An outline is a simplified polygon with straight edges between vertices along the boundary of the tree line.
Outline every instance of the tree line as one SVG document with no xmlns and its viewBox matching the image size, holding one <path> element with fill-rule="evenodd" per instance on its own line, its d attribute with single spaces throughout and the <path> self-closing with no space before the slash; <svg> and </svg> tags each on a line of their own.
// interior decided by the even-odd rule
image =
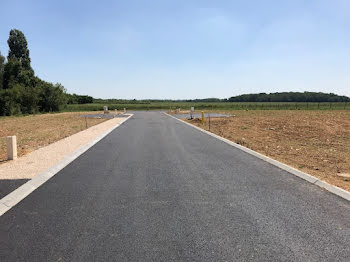
<svg viewBox="0 0 350 262">
<path fill-rule="evenodd" d="M 331 102 L 329 103 L 338 102 L 350 102 L 350 98 L 345 96 L 340 96 L 332 93 L 312 92 L 283 92 L 279 93 L 272 93 L 268 94 L 264 93 L 254 94 L 245 94 L 228 98 L 221 99 L 217 98 L 191 99 L 172 100 L 168 99 L 150 99 L 138 100 L 134 99 L 130 100 L 124 99 L 96 99 L 91 98 L 94 103 L 101 104 L 148 104 L 156 102 L 186 102 L 203 103 L 226 102 L 297 102 Z"/>
<path fill-rule="evenodd" d="M 282 92 L 280 93 L 272 93 L 268 94 L 264 93 L 254 94 L 246 94 L 232 97 L 227 100 L 230 102 L 350 102 L 350 98 L 345 96 L 340 96 L 332 93 L 310 92 Z"/>
<path fill-rule="evenodd" d="M 70 104 L 83 104 L 94 103 L 94 98 L 90 96 L 86 95 L 68 94 L 67 95 L 67 103 Z"/>
</svg>

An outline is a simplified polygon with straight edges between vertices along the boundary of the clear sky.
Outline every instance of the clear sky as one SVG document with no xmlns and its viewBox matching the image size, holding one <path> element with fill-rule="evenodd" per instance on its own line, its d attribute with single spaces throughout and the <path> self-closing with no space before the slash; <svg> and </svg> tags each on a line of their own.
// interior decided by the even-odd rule
<svg viewBox="0 0 350 262">
<path fill-rule="evenodd" d="M 62 83 L 70 93 L 86 94 L 103 98 L 160 98 L 177 99 L 215 97 L 224 98 L 244 93 L 288 91 L 313 91 L 330 92 L 350 96 L 350 0 L 143 0 L 110 1 L 106 0 L 62 0 L 58 1 L 38 0 L 0 0 L 0 49 L 3 55 L 8 53 L 7 40 L 10 29 L 15 28 L 23 31 L 28 40 L 33 67 L 37 75 L 47 81 Z"/>
</svg>

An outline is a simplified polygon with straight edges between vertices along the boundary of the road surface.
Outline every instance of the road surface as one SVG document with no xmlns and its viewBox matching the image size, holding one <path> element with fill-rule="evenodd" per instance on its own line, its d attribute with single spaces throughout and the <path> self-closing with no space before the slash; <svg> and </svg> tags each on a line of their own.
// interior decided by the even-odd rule
<svg viewBox="0 0 350 262">
<path fill-rule="evenodd" d="M 0 261 L 350 261 L 350 209 L 349 202 L 237 149 L 161 113 L 153 112 L 139 112 L 68 166 L 0 218 Z"/>
</svg>

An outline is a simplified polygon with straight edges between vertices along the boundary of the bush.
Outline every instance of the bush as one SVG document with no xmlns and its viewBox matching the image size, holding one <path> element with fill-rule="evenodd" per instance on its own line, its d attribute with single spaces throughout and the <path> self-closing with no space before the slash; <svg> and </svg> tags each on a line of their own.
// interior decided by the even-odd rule
<svg viewBox="0 0 350 262">
<path fill-rule="evenodd" d="M 40 111 L 45 112 L 51 112 L 58 111 L 64 108 L 67 103 L 67 96 L 66 96 L 64 87 L 60 84 L 53 85 L 49 83 L 42 81 L 40 84 L 40 99 L 39 103 Z"/>
</svg>

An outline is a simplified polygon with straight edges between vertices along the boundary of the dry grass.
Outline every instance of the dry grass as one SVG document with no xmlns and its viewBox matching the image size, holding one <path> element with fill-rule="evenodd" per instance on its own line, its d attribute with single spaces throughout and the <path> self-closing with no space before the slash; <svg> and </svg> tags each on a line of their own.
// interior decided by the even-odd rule
<svg viewBox="0 0 350 262">
<path fill-rule="evenodd" d="M 337 173 L 350 173 L 350 111 L 232 111 L 225 112 L 236 116 L 225 118 L 212 118 L 210 131 L 223 137 L 285 163 L 305 172 L 309 173 L 329 183 L 350 191 L 350 179 L 339 177 Z M 198 118 L 189 122 L 203 128 Z M 208 123 L 203 127 L 208 131 Z"/>
<path fill-rule="evenodd" d="M 15 117 L 0 117 L 0 163 L 4 163 L 6 159 L 6 143 L 5 138 L 8 136 L 17 135 L 18 151 L 18 156 L 22 156 L 39 148 L 47 145 L 86 129 L 86 125 L 85 118 L 79 118 L 78 116 L 82 114 L 86 114 L 89 112 L 76 112 L 72 113 L 68 112 L 69 113 L 48 114 L 34 115 Z M 87 119 L 88 127 L 98 124 L 107 120 L 107 119 L 91 119 Z M 95 115 L 97 112 L 93 112 Z"/>
</svg>

